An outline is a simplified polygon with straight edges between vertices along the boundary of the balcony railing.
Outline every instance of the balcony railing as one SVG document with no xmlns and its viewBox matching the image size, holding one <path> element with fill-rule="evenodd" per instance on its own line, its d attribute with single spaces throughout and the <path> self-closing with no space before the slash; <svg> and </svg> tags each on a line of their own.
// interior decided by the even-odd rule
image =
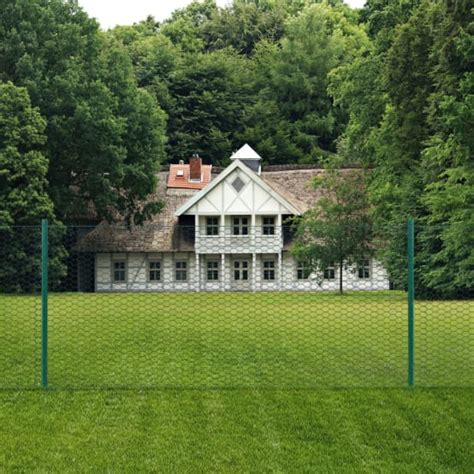
<svg viewBox="0 0 474 474">
<path fill-rule="evenodd" d="M 243 235 L 234 235 L 232 227 L 220 228 L 217 235 L 207 235 L 207 231 L 206 227 L 201 227 L 196 231 L 195 242 L 195 249 L 196 253 L 229 253 L 233 254 L 258 253 L 276 253 L 281 251 L 283 247 L 283 233 L 281 227 L 274 227 L 274 234 L 264 234 L 262 227 L 248 227 L 248 233 Z"/>
</svg>

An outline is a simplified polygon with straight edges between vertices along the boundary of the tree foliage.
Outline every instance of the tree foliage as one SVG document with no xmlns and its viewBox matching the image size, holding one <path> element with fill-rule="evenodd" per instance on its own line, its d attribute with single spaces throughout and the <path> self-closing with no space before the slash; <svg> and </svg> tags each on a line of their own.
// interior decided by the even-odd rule
<svg viewBox="0 0 474 474">
<path fill-rule="evenodd" d="M 117 210 L 131 220 L 137 221 L 148 215 L 147 210 L 139 209 L 135 203 L 154 188 L 158 163 L 163 156 L 164 128 L 164 117 L 157 104 L 142 91 L 138 90 L 128 55 L 124 50 L 107 42 L 99 32 L 97 23 L 86 15 L 75 1 L 49 0 L 21 0 L 14 2 L 4 0 L 0 3 L 2 12 L 0 19 L 0 79 L 27 88 L 33 105 L 38 107 L 47 124 L 44 154 L 48 161 L 48 193 L 54 204 L 56 215 L 67 222 L 77 217 L 76 210 L 92 204 L 98 217 L 112 219 L 112 209 Z M 143 152 L 139 152 L 138 142 L 146 141 Z M 128 123 L 133 115 L 135 124 Z"/>
<path fill-rule="evenodd" d="M 469 296 L 474 291 L 473 264 L 472 166 L 473 162 L 472 133 L 472 101 L 473 29 L 472 10 L 468 2 L 446 0 L 406 2 L 384 0 L 369 2 L 362 16 L 372 37 L 370 54 L 358 58 L 354 63 L 338 68 L 332 72 L 331 90 L 337 103 L 349 110 L 349 123 L 338 143 L 341 156 L 375 167 L 368 190 L 375 221 L 380 228 L 399 229 L 399 238 L 391 239 L 385 263 L 395 284 L 402 287 L 406 279 L 404 235 L 404 224 L 409 215 L 417 219 L 417 294 L 452 296 Z"/>
<path fill-rule="evenodd" d="M 50 238 L 54 255 L 50 262 L 50 274 L 52 283 L 56 282 L 64 273 L 62 262 L 64 251 L 60 244 L 60 239 L 63 231 L 54 218 L 53 204 L 47 193 L 47 180 L 48 162 L 42 150 L 46 141 L 45 131 L 46 123 L 37 108 L 32 107 L 27 89 L 17 87 L 9 82 L 0 84 L 0 259 L 2 263 L 0 270 L 0 291 L 13 292 L 22 290 L 33 291 L 39 274 L 40 258 L 39 246 L 40 236 L 38 228 L 32 226 L 39 222 L 41 218 L 49 218 L 55 226 Z"/>
<path fill-rule="evenodd" d="M 304 266 L 321 279 L 325 269 L 333 266 L 339 269 L 339 291 L 343 293 L 343 270 L 356 271 L 359 261 L 368 258 L 374 253 L 371 222 L 368 212 L 368 203 L 365 185 L 366 175 L 365 170 L 346 170 L 328 169 L 325 173 L 314 179 L 312 185 L 318 192 L 319 197 L 313 208 L 306 212 L 302 217 L 295 219 L 294 224 L 296 229 L 294 242 L 292 246 L 292 253 L 298 261 L 304 262 Z"/>
<path fill-rule="evenodd" d="M 366 190 L 370 217 L 381 231 L 380 238 L 387 242 L 384 263 L 395 286 L 403 288 L 406 280 L 405 220 L 411 216 L 417 220 L 417 294 L 456 297 L 474 294 L 473 218 L 473 11 L 470 3 L 462 0 L 368 0 L 363 10 L 353 10 L 339 0 L 235 0 L 221 9 L 214 0 L 194 1 L 161 23 L 151 17 L 131 26 L 120 26 L 103 33 L 74 0 L 0 0 L 0 79 L 6 100 L 3 111 L 13 103 L 24 104 L 11 111 L 12 117 L 30 117 L 29 131 L 38 138 L 28 144 L 2 145 L 0 220 L 4 223 L 46 217 L 66 223 L 88 218 L 143 222 L 160 210 L 160 203 L 148 200 L 156 185 L 156 173 L 160 162 L 175 162 L 198 152 L 206 162 L 223 166 L 231 152 L 247 141 L 270 163 L 320 163 L 333 160 L 370 168 Z M 4 117 L 3 132 L 22 129 Z"/>
<path fill-rule="evenodd" d="M 325 3 L 309 6 L 296 17 L 289 20 L 286 25 L 286 33 L 279 45 L 264 43 L 258 48 L 255 57 L 257 71 L 256 76 L 257 102 L 247 110 L 247 125 L 243 138 L 254 143 L 264 156 L 275 162 L 286 163 L 294 161 L 301 162 L 320 162 L 322 158 L 335 152 L 337 139 L 344 127 L 346 120 L 346 112 L 335 105 L 328 92 L 329 73 L 335 68 L 350 61 L 368 46 L 368 41 L 363 29 L 356 24 L 356 20 L 349 8 L 342 6 L 334 8 Z"/>
</svg>

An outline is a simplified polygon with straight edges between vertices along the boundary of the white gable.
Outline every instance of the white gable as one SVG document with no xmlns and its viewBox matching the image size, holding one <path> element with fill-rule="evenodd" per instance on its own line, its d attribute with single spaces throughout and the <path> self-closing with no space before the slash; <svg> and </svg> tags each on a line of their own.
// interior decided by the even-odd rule
<svg viewBox="0 0 474 474">
<path fill-rule="evenodd" d="M 262 179 L 239 160 L 236 160 L 227 168 L 209 185 L 198 193 L 175 212 L 177 216 L 181 215 L 208 214 L 212 215 L 267 214 L 299 214 L 298 210 L 284 198 L 268 186 Z"/>
</svg>

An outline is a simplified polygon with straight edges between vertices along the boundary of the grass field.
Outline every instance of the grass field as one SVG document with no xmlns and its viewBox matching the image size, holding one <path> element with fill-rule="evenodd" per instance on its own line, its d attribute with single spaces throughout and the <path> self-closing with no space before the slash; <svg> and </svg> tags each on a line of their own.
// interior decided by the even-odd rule
<svg viewBox="0 0 474 474">
<path fill-rule="evenodd" d="M 51 390 L 0 390 L 0 472 L 396 472 L 474 472 L 474 389 L 474 317 L 473 302 L 416 302 L 416 385 L 453 387 L 449 388 L 369 388 L 407 385 L 407 328 L 405 295 L 395 292 L 378 293 L 330 294 L 63 294 L 50 296 L 49 369 Z M 36 297 L 0 296 L 0 386 L 5 387 L 37 387 L 40 380 L 40 305 Z M 135 387 L 127 390 L 67 390 L 68 387 L 120 387 Z M 362 386 L 368 388 L 324 389 L 338 386 Z"/>
<path fill-rule="evenodd" d="M 474 468 L 474 392 L 468 389 L 298 390 L 152 390 L 111 391 L 0 392 L 0 472 L 251 472 L 442 473 L 472 473 Z"/>
<path fill-rule="evenodd" d="M 292 388 L 317 387 L 405 387 L 407 378 L 407 308 L 405 295 L 398 292 L 358 292 L 341 296 L 329 293 L 210 293 L 51 294 L 49 301 L 49 377 L 51 387 L 180 387 L 203 388 L 256 387 Z M 416 384 L 426 386 L 472 386 L 474 382 L 474 301 L 419 301 L 416 305 L 415 352 Z M 0 332 L 3 336 L 0 371 L 3 376 L 1 387 L 37 386 L 40 380 L 40 310 L 38 297 L 4 296 L 0 300 Z"/>
</svg>

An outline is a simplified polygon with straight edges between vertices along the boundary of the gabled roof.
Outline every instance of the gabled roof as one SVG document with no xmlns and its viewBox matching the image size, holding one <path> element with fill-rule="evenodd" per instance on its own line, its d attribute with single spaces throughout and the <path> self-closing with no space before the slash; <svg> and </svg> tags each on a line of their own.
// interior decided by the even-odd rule
<svg viewBox="0 0 474 474">
<path fill-rule="evenodd" d="M 245 144 L 237 151 L 232 155 L 230 159 L 233 160 L 260 160 L 262 159 L 254 149 L 247 144 Z"/>
<path fill-rule="evenodd" d="M 298 208 L 294 206 L 291 202 L 270 186 L 259 176 L 238 159 L 237 159 L 229 166 L 215 179 L 205 188 L 200 191 L 185 203 L 176 211 L 175 215 L 179 217 L 185 213 L 211 191 L 237 168 L 238 168 L 252 180 L 256 182 L 259 186 L 270 194 L 281 204 L 290 210 L 293 214 L 297 215 L 301 214 Z"/>
<path fill-rule="evenodd" d="M 142 226 L 134 226 L 130 229 L 120 220 L 114 224 L 101 223 L 80 239 L 76 249 L 81 252 L 161 252 L 194 251 L 194 225 L 178 225 L 177 212 L 188 203 L 189 199 L 202 191 L 187 189 L 177 189 L 167 188 L 166 184 L 169 178 L 169 171 L 160 171 L 156 193 L 149 198 L 152 202 L 163 201 L 165 205 L 161 213 L 157 214 L 148 222 Z M 241 165 L 256 179 L 263 179 L 269 187 L 273 188 L 272 196 L 281 195 L 302 213 L 311 208 L 321 196 L 320 191 L 309 185 L 314 177 L 325 173 L 324 169 L 299 165 L 292 165 L 273 167 L 268 167 L 259 177 L 244 165 Z M 222 176 L 212 173 L 210 186 Z M 350 172 L 350 168 L 343 171 Z"/>
</svg>

